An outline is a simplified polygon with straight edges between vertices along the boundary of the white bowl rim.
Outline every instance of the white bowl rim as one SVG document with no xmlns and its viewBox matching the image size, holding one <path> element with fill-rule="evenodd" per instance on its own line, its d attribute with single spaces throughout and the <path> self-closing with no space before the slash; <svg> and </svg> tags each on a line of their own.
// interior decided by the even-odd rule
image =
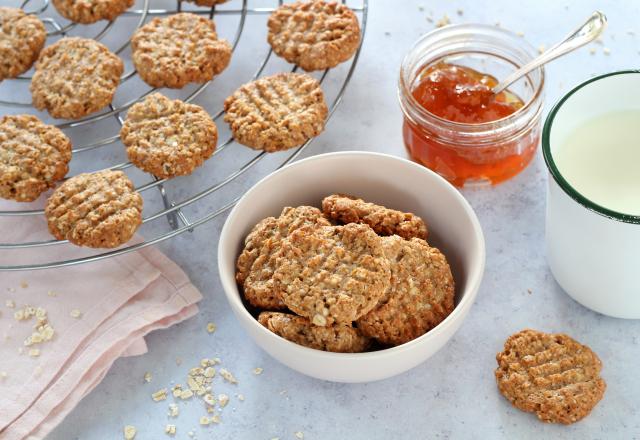
<svg viewBox="0 0 640 440">
<path fill-rule="evenodd" d="M 364 151 L 340 151 L 311 156 L 289 164 L 267 175 L 252 186 L 238 201 L 229 214 L 221 231 L 218 246 L 218 266 L 219 276 L 226 296 L 232 308 L 238 310 L 255 324 L 266 337 L 271 338 L 277 343 L 284 342 L 299 352 L 301 356 L 317 356 L 329 359 L 342 360 L 356 359 L 361 360 L 371 360 L 395 355 L 399 352 L 410 350 L 436 336 L 453 323 L 457 316 L 463 313 L 463 309 L 466 304 L 474 301 L 477 295 L 484 272 L 486 256 L 485 242 L 483 233 L 479 220 L 469 203 L 456 188 L 440 175 L 425 167 L 403 158 L 383 153 Z M 430 331 L 408 342 L 394 347 L 363 353 L 336 353 L 309 348 L 287 340 L 270 331 L 258 322 L 256 318 L 250 313 L 242 302 L 234 277 L 233 286 L 229 286 L 222 274 L 223 259 L 222 254 L 223 244 L 226 240 L 227 231 L 238 213 L 238 206 L 264 183 L 275 176 L 301 164 L 333 158 L 339 156 L 349 157 L 371 156 L 398 161 L 428 174 L 435 178 L 438 184 L 445 186 L 461 204 L 472 223 L 475 235 L 479 240 L 479 244 L 474 260 L 480 262 L 470 272 L 468 278 L 469 282 L 465 290 L 468 294 L 464 295 L 451 314 Z M 236 293 L 232 294 L 234 285 Z"/>
</svg>

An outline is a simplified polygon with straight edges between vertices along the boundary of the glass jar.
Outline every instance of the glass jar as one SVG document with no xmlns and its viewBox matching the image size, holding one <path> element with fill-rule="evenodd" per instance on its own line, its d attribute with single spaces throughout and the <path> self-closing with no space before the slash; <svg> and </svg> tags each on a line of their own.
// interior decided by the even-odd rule
<svg viewBox="0 0 640 440">
<path fill-rule="evenodd" d="M 412 159 L 435 171 L 457 186 L 497 184 L 516 175 L 528 165 L 534 156 L 539 143 L 543 102 L 544 68 L 538 68 L 508 88 L 516 94 L 525 104 L 513 113 L 495 121 L 479 123 L 463 123 L 446 120 L 427 111 L 417 100 L 412 93 L 418 84 L 423 70 L 439 62 L 465 66 L 501 79 L 536 56 L 538 52 L 520 36 L 494 26 L 465 24 L 444 27 L 428 33 L 419 40 L 405 58 L 401 66 L 398 95 L 404 116 L 403 135 L 405 145 Z"/>
</svg>

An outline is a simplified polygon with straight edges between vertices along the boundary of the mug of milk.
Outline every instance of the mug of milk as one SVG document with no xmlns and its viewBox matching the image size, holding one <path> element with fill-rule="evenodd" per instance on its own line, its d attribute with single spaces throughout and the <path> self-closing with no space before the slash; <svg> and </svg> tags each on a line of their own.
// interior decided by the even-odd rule
<svg viewBox="0 0 640 440">
<path fill-rule="evenodd" d="M 598 312 L 615 317 L 640 319 L 640 71 L 620 71 L 593 78 L 577 86 L 555 105 L 545 122 L 542 138 L 543 154 L 549 171 L 546 220 L 546 242 L 548 263 L 556 280 L 569 295 L 585 306 Z"/>
</svg>

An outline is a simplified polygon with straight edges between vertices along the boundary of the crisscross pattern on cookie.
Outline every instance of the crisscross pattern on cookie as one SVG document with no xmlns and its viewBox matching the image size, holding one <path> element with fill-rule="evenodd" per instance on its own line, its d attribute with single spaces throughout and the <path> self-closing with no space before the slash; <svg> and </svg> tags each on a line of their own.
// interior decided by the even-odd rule
<svg viewBox="0 0 640 440">
<path fill-rule="evenodd" d="M 212 155 L 216 147 L 218 135 L 216 124 L 202 107 L 177 100 L 171 100 L 156 92 L 130 108 L 121 131 L 121 139 L 127 149 L 127 154 L 132 163 L 141 169 L 162 178 L 169 178 L 190 173 Z"/>
<path fill-rule="evenodd" d="M 568 424 L 573 423 L 587 416 L 603 396 L 606 385 L 600 374 L 602 367 L 600 359 L 590 348 L 577 342 L 565 334 L 549 334 L 532 330 L 524 330 L 509 337 L 505 343 L 503 351 L 497 354 L 498 367 L 495 373 L 500 392 L 522 411 L 535 412 L 542 421 Z"/>
<path fill-rule="evenodd" d="M 321 70 L 333 67 L 349 58 L 353 55 L 360 43 L 360 27 L 356 16 L 347 6 L 336 2 L 313 1 L 309 2 L 298 2 L 280 6 L 270 17 L 268 21 L 269 34 L 268 41 L 276 54 L 308 71 Z"/>
<path fill-rule="evenodd" d="M 67 239 L 75 244 L 93 247 L 112 248 L 129 240 L 142 221 L 141 215 L 143 203 L 142 197 L 134 189 L 133 184 L 122 171 L 103 171 L 101 172 L 80 174 L 68 180 L 56 190 L 47 202 L 45 210 L 50 232 L 58 239 Z"/>
<path fill-rule="evenodd" d="M 7 78 L 13 78 L 28 70 L 36 60 L 45 43 L 46 37 L 46 30 L 43 23 L 35 16 L 26 14 L 19 8 L 0 7 L 0 81 Z"/>
<path fill-rule="evenodd" d="M 242 86 L 225 100 L 225 121 L 229 123 L 235 139 L 244 145 L 270 152 L 283 150 L 301 145 L 308 139 L 322 132 L 328 112 L 323 93 L 318 81 L 306 74 L 282 73 L 253 81 Z"/>
<path fill-rule="evenodd" d="M 71 142 L 60 130 L 55 127 L 42 123 L 37 117 L 29 115 L 4 116 L 0 121 L 0 197 L 12 199 L 19 201 L 33 201 L 44 191 L 54 186 L 56 181 L 62 179 L 68 171 L 68 164 L 71 158 Z"/>
</svg>

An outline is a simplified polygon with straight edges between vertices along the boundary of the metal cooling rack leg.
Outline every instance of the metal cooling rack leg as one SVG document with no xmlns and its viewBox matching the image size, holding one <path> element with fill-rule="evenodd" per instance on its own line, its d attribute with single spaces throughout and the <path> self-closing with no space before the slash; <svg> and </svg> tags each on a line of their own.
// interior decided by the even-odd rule
<svg viewBox="0 0 640 440">
<path fill-rule="evenodd" d="M 175 205 L 169 199 L 167 195 L 163 184 L 158 184 L 157 188 L 161 195 L 162 199 L 164 205 L 167 210 L 173 207 Z M 167 220 L 172 229 L 178 229 L 179 225 L 178 222 L 178 218 L 175 211 L 171 211 L 166 213 Z M 154 176 L 155 181 L 160 180 Z"/>
</svg>

